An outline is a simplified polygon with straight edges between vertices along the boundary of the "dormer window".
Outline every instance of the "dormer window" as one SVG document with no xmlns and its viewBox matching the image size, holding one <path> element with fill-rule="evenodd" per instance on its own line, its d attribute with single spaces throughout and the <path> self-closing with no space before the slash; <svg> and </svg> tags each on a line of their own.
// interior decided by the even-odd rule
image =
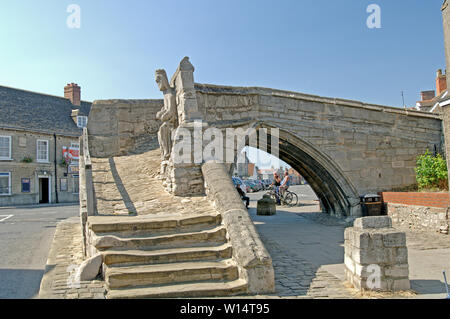
<svg viewBox="0 0 450 319">
<path fill-rule="evenodd" d="M 77 116 L 77 125 L 79 128 L 83 128 L 87 126 L 87 122 L 88 120 L 87 116 Z"/>
</svg>

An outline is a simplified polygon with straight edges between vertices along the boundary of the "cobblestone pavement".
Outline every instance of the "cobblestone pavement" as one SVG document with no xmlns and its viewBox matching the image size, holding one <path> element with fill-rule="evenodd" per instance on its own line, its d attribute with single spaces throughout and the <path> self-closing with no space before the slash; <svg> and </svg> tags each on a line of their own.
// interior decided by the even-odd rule
<svg viewBox="0 0 450 319">
<path fill-rule="evenodd" d="M 99 215 L 128 215 L 130 211 L 139 215 L 166 213 L 190 214 L 195 213 L 211 213 L 215 211 L 206 197 L 202 196 L 194 197 L 176 197 L 166 192 L 162 185 L 162 181 L 157 178 L 160 160 L 160 150 L 156 149 L 140 154 L 124 156 L 120 156 L 112 158 L 92 158 L 93 168 L 93 178 Z"/>
<path fill-rule="evenodd" d="M 314 266 L 313 264 L 285 249 L 277 243 L 266 238 L 262 238 L 266 248 L 270 253 L 273 260 L 273 264 L 275 275 L 276 292 L 274 296 L 299 298 L 303 297 L 312 298 L 326 298 L 339 299 L 352 298 L 351 292 L 346 288 L 341 280 L 332 274 L 325 270 Z"/>
<path fill-rule="evenodd" d="M 279 292 L 289 294 L 295 292 L 287 290 L 280 278 L 286 276 L 284 268 L 279 266 L 278 262 L 283 259 L 283 255 L 295 253 L 301 259 L 313 264 L 316 276 L 311 282 L 311 292 L 306 295 L 316 296 L 312 291 L 316 289 L 317 285 L 323 286 L 320 293 L 335 298 L 347 298 L 350 294 L 351 298 L 420 298 L 445 298 L 445 289 L 442 271 L 446 270 L 450 274 L 450 236 L 437 233 L 415 231 L 405 228 L 395 227 L 406 233 L 410 275 L 411 291 L 398 293 L 385 293 L 367 292 L 361 293 L 345 284 L 345 275 L 343 261 L 342 233 L 346 227 L 352 226 L 352 221 L 339 219 L 320 212 L 318 205 L 312 200 L 301 200 L 297 207 L 291 207 L 277 206 L 277 216 L 266 217 L 256 216 L 256 211 L 250 209 L 250 213 L 269 252 L 272 256 L 275 272 L 283 275 L 276 277 Z M 254 196 L 251 207 L 255 207 L 258 196 Z M 281 248 L 271 244 L 271 240 L 276 241 Z M 292 267 L 287 271 L 296 271 Z M 289 275 L 294 281 L 295 275 Z M 303 293 L 302 289 L 296 293 Z M 293 261 L 296 257 L 290 257 Z M 297 220 L 293 215 L 298 216 Z"/>
<path fill-rule="evenodd" d="M 79 217 L 73 217 L 59 223 L 56 229 L 53 241 L 48 257 L 45 274 L 42 279 L 38 298 L 63 299 L 104 299 L 106 291 L 103 280 L 99 280 L 75 283 L 72 279 L 77 268 L 83 261 L 82 242 L 81 227 Z"/>
<path fill-rule="evenodd" d="M 421 233 L 405 230 L 407 234 L 408 252 L 410 256 L 410 277 L 412 286 L 418 293 L 399 294 L 361 293 L 345 284 L 343 273 L 343 231 L 347 223 L 325 214 L 321 214 L 311 205 L 302 204 L 295 208 L 279 207 L 276 216 L 256 216 L 255 201 L 252 201 L 250 214 L 263 241 L 272 258 L 275 274 L 276 293 L 268 295 L 249 296 L 244 298 L 326 298 L 337 299 L 360 298 L 442 298 L 442 283 L 439 279 L 445 266 L 442 262 L 445 255 L 450 256 L 449 237 L 445 235 L 429 233 Z M 40 298 L 104 298 L 106 290 L 103 281 L 82 282 L 76 287 L 70 281 L 76 267 L 82 263 L 81 233 L 79 217 L 68 219 L 58 224 L 46 267 L 46 271 L 41 284 Z"/>
<path fill-rule="evenodd" d="M 316 200 L 301 200 L 297 207 L 277 206 L 277 216 L 256 216 L 256 204 L 257 194 L 250 194 L 253 200 L 250 206 L 250 214 L 265 246 L 272 257 L 275 275 L 276 292 L 274 295 L 284 298 L 320 298 L 339 299 L 358 298 L 356 290 L 346 286 L 342 276 L 338 276 L 327 269 L 326 265 L 341 263 L 340 255 L 343 251 L 343 232 L 346 222 L 328 215 L 321 213 Z"/>
<path fill-rule="evenodd" d="M 46 272 L 42 280 L 39 298 L 64 299 L 104 299 L 106 292 L 105 283 L 101 279 L 87 282 L 72 283 L 71 279 L 76 269 L 82 262 L 82 245 L 81 230 L 78 218 L 70 218 L 58 224 L 46 268 Z M 276 285 L 276 293 L 270 295 L 248 296 L 251 298 L 352 298 L 351 293 L 346 289 L 341 280 L 328 272 L 320 269 L 316 269 L 312 264 L 288 251 L 275 242 L 263 239 L 265 246 L 273 254 Z"/>
</svg>

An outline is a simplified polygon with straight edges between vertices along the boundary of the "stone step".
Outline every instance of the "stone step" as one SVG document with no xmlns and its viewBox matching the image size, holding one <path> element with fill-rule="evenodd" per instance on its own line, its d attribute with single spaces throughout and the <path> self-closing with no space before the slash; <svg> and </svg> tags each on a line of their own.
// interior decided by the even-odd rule
<svg viewBox="0 0 450 319">
<path fill-rule="evenodd" d="M 215 246 L 219 244 L 223 244 L 227 241 L 226 236 L 226 228 L 223 226 L 219 226 L 212 229 L 194 232 L 147 237 L 137 238 L 122 238 L 115 236 L 98 236 L 95 240 L 94 245 L 98 250 L 103 251 L 112 248 L 123 250 L 132 249 L 147 250 L 164 249 L 188 247 L 211 246 Z"/>
<path fill-rule="evenodd" d="M 126 299 L 137 298 L 141 299 L 146 298 L 164 298 L 209 297 L 218 297 L 242 295 L 247 293 L 247 282 L 243 278 L 228 282 L 215 282 L 193 283 L 169 285 L 154 287 L 135 288 L 129 289 L 114 289 L 109 291 L 106 297 L 109 299 Z"/>
<path fill-rule="evenodd" d="M 202 231 L 212 230 L 219 226 L 215 224 L 198 224 L 187 227 L 168 229 L 143 230 L 130 231 L 112 232 L 107 232 L 103 233 L 103 232 L 96 234 L 99 236 L 112 236 L 123 239 L 128 239 L 137 238 L 135 239 L 144 238 L 159 237 L 168 235 L 199 232 Z"/>
<path fill-rule="evenodd" d="M 150 232 L 177 231 L 193 227 L 206 227 L 221 224 L 221 214 L 204 214 L 202 215 L 190 215 L 186 216 L 178 215 L 170 215 L 148 216 L 150 215 L 132 217 L 128 216 L 95 216 L 89 217 L 88 223 L 88 227 L 97 234 L 102 233 L 122 233 L 131 235 L 140 232 Z"/>
<path fill-rule="evenodd" d="M 232 257 L 232 247 L 229 243 L 213 247 L 200 247 L 178 248 L 152 251 L 134 250 L 128 250 L 124 251 L 118 250 L 108 250 L 103 253 L 103 261 L 107 266 L 118 265 L 127 265 L 150 264 L 170 263 L 187 261 L 200 260 L 204 261 L 209 260 L 226 259 Z"/>
<path fill-rule="evenodd" d="M 110 289 L 118 288 L 154 285 L 160 285 L 179 282 L 184 283 L 198 281 L 226 281 L 238 279 L 238 269 L 234 261 L 228 259 L 221 261 L 201 261 L 161 264 L 133 266 L 129 267 L 106 267 L 104 275 L 105 281 Z"/>
</svg>

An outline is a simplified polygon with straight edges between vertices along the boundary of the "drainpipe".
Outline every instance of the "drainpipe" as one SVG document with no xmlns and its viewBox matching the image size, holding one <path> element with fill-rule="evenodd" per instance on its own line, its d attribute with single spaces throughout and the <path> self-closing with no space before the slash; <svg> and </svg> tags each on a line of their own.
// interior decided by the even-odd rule
<svg viewBox="0 0 450 319">
<path fill-rule="evenodd" d="M 56 203 L 59 203 L 57 187 L 57 179 L 58 181 L 57 172 L 57 140 L 55 132 L 53 135 L 54 137 L 54 163 L 55 179 L 54 184 L 55 182 L 55 197 Z"/>
</svg>

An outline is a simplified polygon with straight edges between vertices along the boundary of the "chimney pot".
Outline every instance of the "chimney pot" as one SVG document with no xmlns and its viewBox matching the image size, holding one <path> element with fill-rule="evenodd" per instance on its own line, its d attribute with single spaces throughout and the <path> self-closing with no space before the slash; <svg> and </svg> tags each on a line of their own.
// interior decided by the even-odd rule
<svg viewBox="0 0 450 319">
<path fill-rule="evenodd" d="M 422 91 L 421 94 L 421 101 L 425 101 L 433 99 L 435 96 L 435 91 Z"/>
<path fill-rule="evenodd" d="M 436 83 L 436 88 L 437 96 L 441 95 L 446 89 L 447 91 L 447 86 L 446 75 L 444 74 L 442 74 L 442 70 L 440 68 L 437 72 Z"/>
<path fill-rule="evenodd" d="M 64 87 L 64 97 L 70 100 L 72 104 L 76 106 L 80 106 L 81 104 L 81 89 L 77 84 L 73 83 L 71 83 Z"/>
</svg>

